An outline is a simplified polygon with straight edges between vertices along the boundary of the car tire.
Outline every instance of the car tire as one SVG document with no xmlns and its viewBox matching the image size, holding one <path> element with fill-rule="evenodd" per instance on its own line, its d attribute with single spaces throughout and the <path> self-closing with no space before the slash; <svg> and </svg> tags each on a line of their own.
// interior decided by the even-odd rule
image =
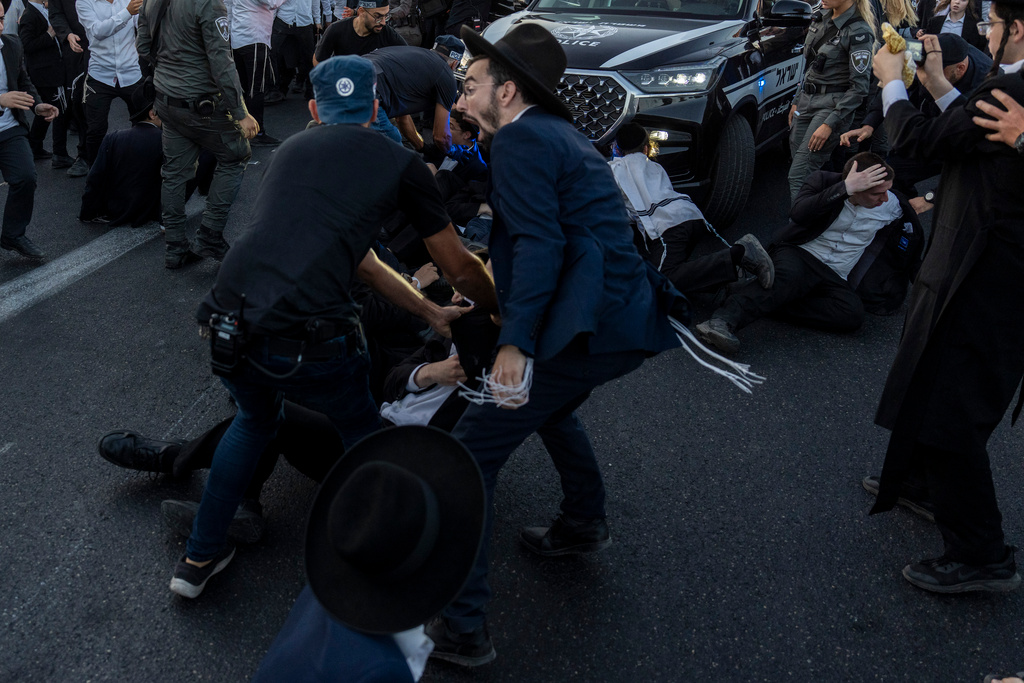
<svg viewBox="0 0 1024 683">
<path fill-rule="evenodd" d="M 749 124 L 743 116 L 736 115 L 730 118 L 723 128 L 710 173 L 710 188 L 704 208 L 705 218 L 718 230 L 725 229 L 738 218 L 747 201 L 752 184 L 755 161 L 755 147 L 753 135 Z"/>
</svg>

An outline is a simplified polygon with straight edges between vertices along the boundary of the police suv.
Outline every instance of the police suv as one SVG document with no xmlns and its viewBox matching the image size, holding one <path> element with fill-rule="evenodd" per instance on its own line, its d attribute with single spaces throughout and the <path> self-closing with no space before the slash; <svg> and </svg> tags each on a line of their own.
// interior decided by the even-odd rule
<svg viewBox="0 0 1024 683">
<path fill-rule="evenodd" d="M 678 191 L 692 195 L 703 207 L 707 220 L 722 228 L 733 222 L 743 209 L 751 187 L 755 152 L 788 135 L 787 113 L 803 75 L 802 47 L 813 10 L 807 3 L 793 0 L 654 0 L 533 0 L 527 9 L 496 20 L 482 34 L 491 42 L 496 41 L 518 24 L 530 22 L 544 26 L 560 41 L 569 60 L 559 91 L 574 117 L 577 128 L 601 148 L 608 149 L 619 127 L 631 119 L 644 126 L 659 149 L 658 158 Z"/>
</svg>

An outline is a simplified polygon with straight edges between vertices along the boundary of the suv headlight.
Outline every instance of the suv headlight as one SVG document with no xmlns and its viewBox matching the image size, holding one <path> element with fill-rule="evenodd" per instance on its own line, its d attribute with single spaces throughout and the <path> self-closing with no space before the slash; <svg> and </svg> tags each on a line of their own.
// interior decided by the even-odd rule
<svg viewBox="0 0 1024 683">
<path fill-rule="evenodd" d="M 662 67 L 641 71 L 622 72 L 623 76 L 645 93 L 662 94 L 684 94 L 704 92 L 711 89 L 720 72 L 720 68 L 726 59 L 717 57 L 712 60 L 698 64 Z"/>
</svg>

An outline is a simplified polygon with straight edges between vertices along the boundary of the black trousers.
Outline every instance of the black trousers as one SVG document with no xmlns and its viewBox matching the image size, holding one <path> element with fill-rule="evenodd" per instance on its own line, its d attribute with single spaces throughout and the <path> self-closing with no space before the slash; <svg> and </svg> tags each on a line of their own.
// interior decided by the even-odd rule
<svg viewBox="0 0 1024 683">
<path fill-rule="evenodd" d="M 944 554 L 951 559 L 973 565 L 991 564 L 1003 560 L 1006 550 L 1001 514 L 999 510 L 987 451 L 971 454 L 943 450 L 917 442 L 914 446 L 914 470 L 902 487 L 904 494 L 914 495 L 918 488 L 922 471 L 927 487 L 927 498 L 935 506 L 935 521 L 944 541 Z"/>
<path fill-rule="evenodd" d="M 257 122 L 261 132 L 266 132 L 264 124 L 264 95 L 275 83 L 275 78 L 270 56 L 270 47 L 261 43 L 256 43 L 233 50 L 235 64 L 243 91 L 243 97 L 247 109 Z"/>
<path fill-rule="evenodd" d="M 53 122 L 52 142 L 53 146 L 53 154 L 60 156 L 68 156 L 67 144 L 68 120 L 66 114 L 67 94 L 56 87 L 36 86 L 42 102 L 54 105 L 60 110 L 60 114 Z M 29 134 L 29 141 L 33 151 L 42 148 L 50 123 L 41 116 L 34 116 Z"/>
<path fill-rule="evenodd" d="M 801 248 L 789 245 L 778 245 L 769 250 L 775 266 L 775 280 L 772 288 L 765 291 L 755 279 L 735 291 L 712 317 L 723 319 L 738 330 L 761 317 L 772 315 L 796 324 L 834 332 L 853 332 L 862 325 L 864 318 L 864 307 L 859 297 L 848 284 L 829 267 Z"/>
<path fill-rule="evenodd" d="M 94 161 L 100 145 L 108 129 L 108 119 L 111 103 L 116 98 L 121 99 L 131 109 L 131 96 L 135 89 L 141 86 L 141 80 L 129 85 L 110 86 L 87 75 L 86 85 L 85 106 L 87 130 L 85 134 L 86 143 L 85 148 L 85 158 L 90 164 Z"/>
<path fill-rule="evenodd" d="M 15 238 L 23 236 L 32 217 L 37 180 L 34 159 L 24 127 L 19 124 L 0 133 L 0 171 L 9 188 L 3 215 L 2 236 L 8 238 Z"/>
<path fill-rule="evenodd" d="M 324 415 L 302 407 L 286 400 L 283 405 L 284 419 L 275 437 L 263 452 L 244 498 L 258 500 L 264 484 L 272 474 L 280 455 L 284 456 L 289 463 L 303 474 L 319 483 L 346 450 L 332 422 Z M 183 445 L 174 461 L 173 471 L 176 476 L 181 476 L 194 470 L 209 468 L 218 445 L 234 418 L 228 418 L 201 435 Z"/>
<path fill-rule="evenodd" d="M 634 241 L 641 255 L 664 274 L 683 293 L 693 293 L 715 289 L 727 283 L 735 282 L 738 277 L 729 248 L 722 244 L 722 248 L 710 254 L 691 259 L 694 249 L 709 233 L 704 220 L 690 220 L 670 228 L 663 233 L 660 240 L 652 240 L 638 226 L 634 231 Z"/>
<path fill-rule="evenodd" d="M 276 68 L 276 84 L 282 94 L 286 94 L 292 78 L 297 74 L 300 81 L 305 81 L 305 97 L 312 100 L 312 87 L 307 76 L 312 68 L 312 59 L 315 48 L 315 25 L 299 26 L 286 24 L 279 19 L 275 18 L 272 32 L 271 47 Z"/>
</svg>

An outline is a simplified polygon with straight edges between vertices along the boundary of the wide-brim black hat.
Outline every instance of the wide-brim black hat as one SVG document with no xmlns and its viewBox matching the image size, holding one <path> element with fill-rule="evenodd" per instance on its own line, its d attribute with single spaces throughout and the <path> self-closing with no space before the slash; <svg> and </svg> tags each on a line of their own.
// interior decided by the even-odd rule
<svg viewBox="0 0 1024 683">
<path fill-rule="evenodd" d="M 353 629 L 370 634 L 394 633 L 414 628 L 436 615 L 460 593 L 476 560 L 482 537 L 486 502 L 482 476 L 476 462 L 464 445 L 445 431 L 426 426 L 402 426 L 383 430 L 368 436 L 351 448 L 327 474 L 314 501 L 307 526 L 305 545 L 307 579 L 318 601 L 336 620 Z M 388 555 L 399 542 L 368 524 L 364 529 L 338 528 L 338 509 L 386 500 L 395 490 L 374 491 L 364 486 L 352 486 L 368 471 L 391 471 L 429 491 L 431 517 L 437 520 L 425 553 L 412 571 L 392 572 L 367 568 L 390 561 Z M 365 547 L 367 539 L 382 551 L 364 561 L 351 561 L 338 541 L 339 534 Z M 394 514 L 397 518 L 412 511 L 396 504 Z"/>
<path fill-rule="evenodd" d="M 536 103 L 547 111 L 573 122 L 572 115 L 562 99 L 555 92 L 566 68 L 567 60 L 563 49 L 554 36 L 539 24 L 525 23 L 516 27 L 495 43 L 490 43 L 468 26 L 462 26 L 461 37 L 472 56 L 482 55 L 499 62 L 511 71 Z"/>
<path fill-rule="evenodd" d="M 148 77 L 137 87 L 132 92 L 130 96 L 129 119 L 131 123 L 136 123 L 148 120 L 148 115 L 154 106 L 155 92 L 151 77 Z"/>
</svg>

